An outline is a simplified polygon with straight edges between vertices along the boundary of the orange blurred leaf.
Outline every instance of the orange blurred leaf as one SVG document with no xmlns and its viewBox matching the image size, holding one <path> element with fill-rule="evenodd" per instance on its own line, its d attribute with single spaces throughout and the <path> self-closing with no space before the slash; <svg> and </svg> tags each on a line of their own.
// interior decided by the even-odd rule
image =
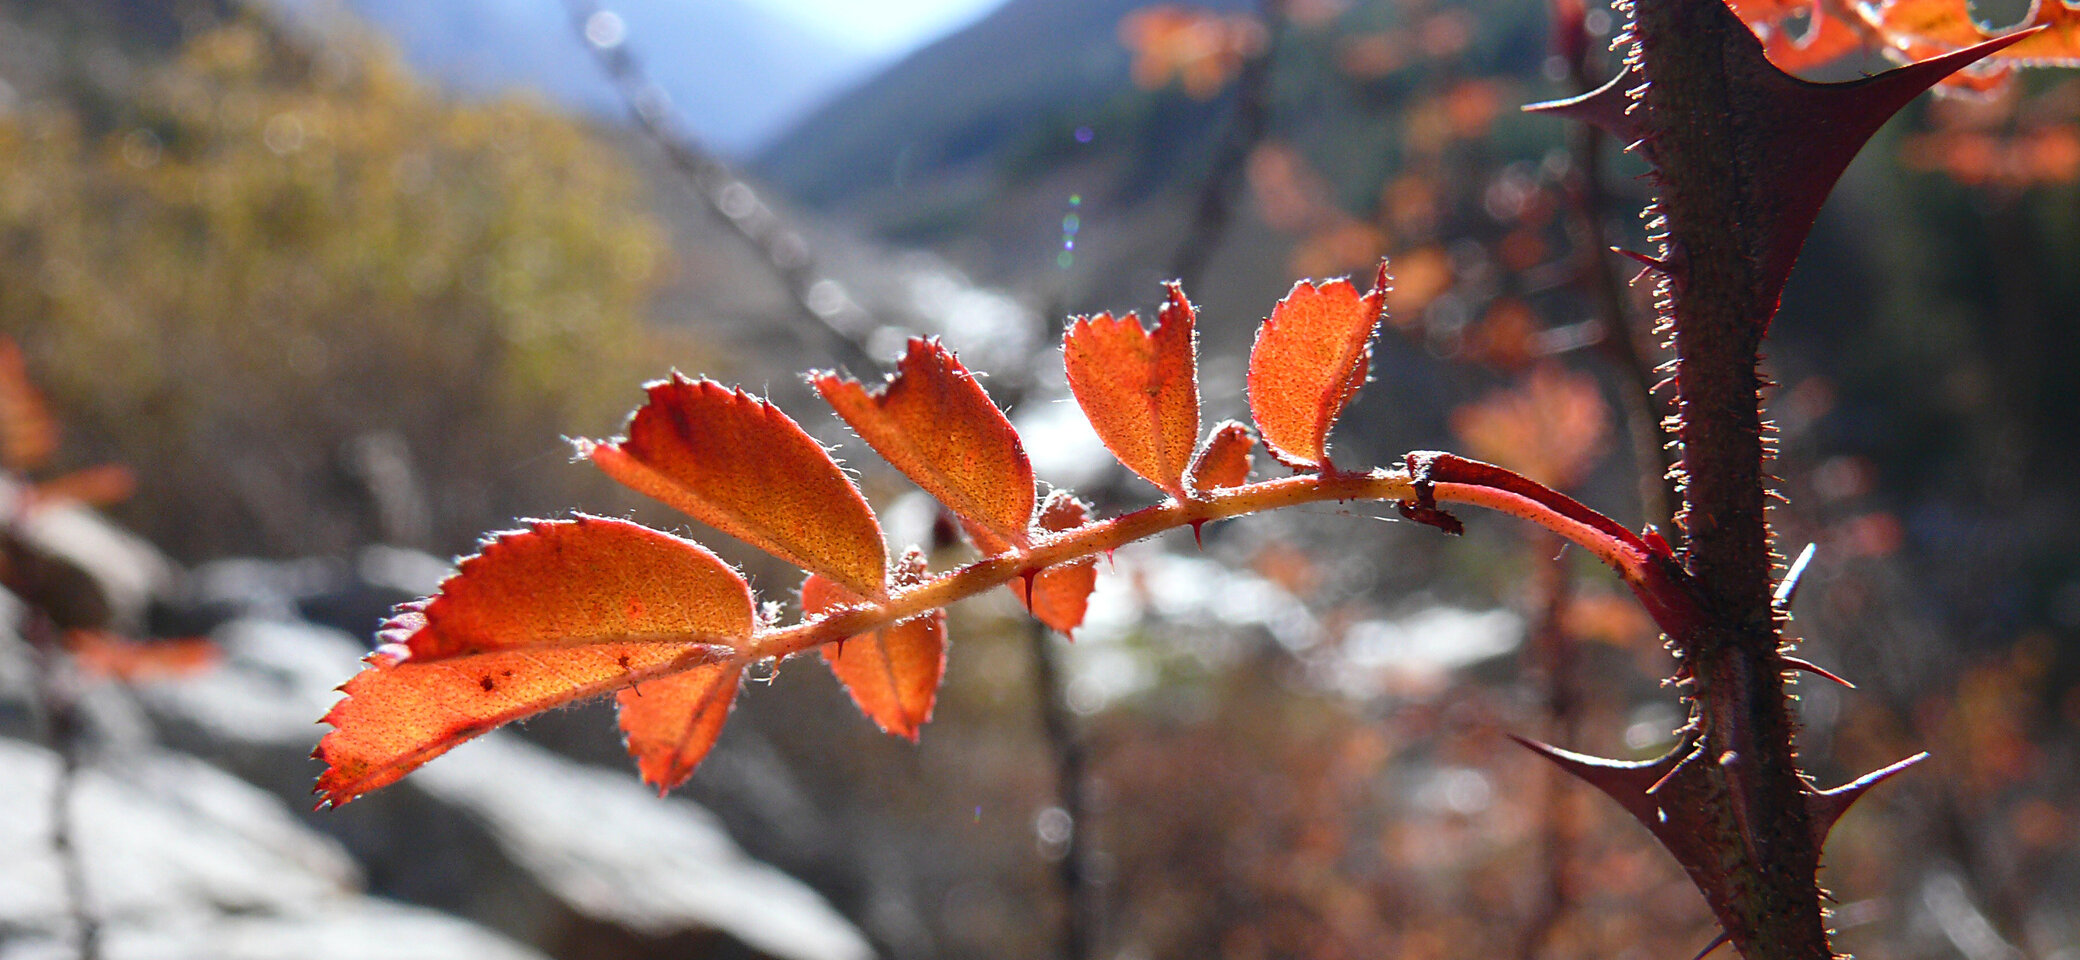
<svg viewBox="0 0 2080 960">
<path fill-rule="evenodd" d="M 1557 489 L 1577 485 L 1604 450 L 1609 426 L 1608 411 L 1595 378 L 1548 363 L 1538 366 L 1516 386 L 1495 391 L 1477 403 L 1461 407 L 1452 413 L 1451 424 L 1471 455 L 1514 470 Z"/>
<path fill-rule="evenodd" d="M 102 630 L 84 629 L 66 631 L 66 646 L 75 661 L 87 674 L 108 677 L 126 682 L 191 675 L 212 667 L 219 660 L 220 649 L 208 638 L 196 637 L 139 642 Z"/>
<path fill-rule="evenodd" d="M 821 646 L 821 654 L 859 708 L 885 732 L 916 741 L 921 726 L 930 720 L 945 666 L 946 652 L 945 610 L 939 609 L 889 625 L 885 628 Z M 803 615 L 812 617 L 862 600 L 858 596 L 825 579 L 812 574 L 800 588 Z M 926 571 L 923 553 L 913 548 L 898 561 L 893 575 L 898 586 L 922 582 Z"/>
<path fill-rule="evenodd" d="M 660 796 L 686 781 L 711 749 L 726 722 L 740 688 L 741 666 L 726 662 L 697 666 L 687 671 L 632 685 L 617 692 L 618 721 L 629 752 L 637 761 L 642 780 L 658 788 Z"/>
<path fill-rule="evenodd" d="M 329 766 L 316 787 L 327 802 L 339 804 L 395 780 L 457 744 L 509 721 L 670 673 L 729 659 L 732 644 L 750 636 L 755 624 L 751 593 L 736 573 L 698 545 L 624 521 L 585 517 L 570 521 L 536 522 L 528 530 L 505 534 L 462 563 L 435 598 L 404 607 L 379 636 L 387 642 L 341 690 L 346 694 L 323 719 L 334 727 L 313 754 Z"/>
<path fill-rule="evenodd" d="M 136 477 L 129 468 L 119 464 L 104 464 L 67 473 L 35 485 L 30 494 L 38 501 L 77 503 L 95 507 L 113 506 L 129 499 L 136 491 Z"/>
<path fill-rule="evenodd" d="M 625 439 L 580 447 L 601 469 L 622 483 L 782 559 L 835 580 L 864 595 L 883 595 L 886 557 L 879 524 L 860 492 L 821 446 L 786 415 L 763 400 L 706 379 L 695 381 L 676 375 L 648 385 L 649 401 L 632 416 Z"/>
<path fill-rule="evenodd" d="M 828 372 L 812 376 L 812 383 L 853 430 L 884 458 L 964 520 L 1011 545 L 1024 547 L 1036 497 L 1032 469 L 1016 431 L 958 359 L 935 339 L 913 339 L 895 374 L 878 390 L 870 392 L 859 382 Z M 831 577 L 859 593 L 855 584 Z"/>
<path fill-rule="evenodd" d="M 1046 568 L 1021 581 L 1014 581 L 1007 585 L 1034 616 L 1049 627 L 1067 635 L 1080 625 L 1087 611 L 1088 599 L 1096 580 L 1096 560 L 1087 558 Z M 1091 520 L 1091 512 L 1088 506 L 1066 491 L 1055 491 L 1041 507 L 1037 525 L 1047 532 L 1059 532 L 1078 528 Z"/>
<path fill-rule="evenodd" d="M 18 344 L 8 338 L 0 337 L 0 466 L 18 472 L 34 469 L 44 463 L 55 448 L 57 440 L 57 426 L 28 372 L 26 359 Z"/>
<path fill-rule="evenodd" d="M 1339 279 L 1318 286 L 1305 281 L 1296 284 L 1259 329 L 1247 373 L 1249 402 L 1260 434 L 1274 458 L 1296 469 L 1329 469 L 1326 439 L 1330 428 L 1365 379 L 1370 353 L 1370 342 L 1384 311 L 1387 272 L 1383 262 L 1372 290 L 1361 296 L 1348 280 Z"/>
<path fill-rule="evenodd" d="M 1188 481 L 1191 490 L 1202 495 L 1220 489 L 1241 486 L 1247 482 L 1251 466 L 1251 452 L 1257 440 L 1247 426 L 1229 419 L 1215 426 L 1206 445 L 1192 465 Z"/>
<path fill-rule="evenodd" d="M 1130 469 L 1174 497 L 1185 499 L 1184 476 L 1198 439 L 1199 409 L 1195 346 L 1195 311 L 1178 284 L 1171 283 L 1154 332 L 1145 331 L 1135 313 L 1116 318 L 1106 313 L 1074 321 L 1064 339 L 1063 352 L 1068 383 L 1084 413 L 1109 450 Z"/>
</svg>

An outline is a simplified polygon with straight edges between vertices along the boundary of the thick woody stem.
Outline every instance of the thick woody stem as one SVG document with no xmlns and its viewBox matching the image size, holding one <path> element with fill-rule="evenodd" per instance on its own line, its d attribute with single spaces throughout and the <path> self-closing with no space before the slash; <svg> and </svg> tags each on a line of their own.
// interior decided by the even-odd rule
<svg viewBox="0 0 2080 960">
<path fill-rule="evenodd" d="M 1729 74 L 1750 62 L 1728 54 L 1733 44 L 1755 42 L 1719 0 L 1637 0 L 1634 21 L 1653 154 L 1663 185 L 1658 211 L 1665 220 L 1665 261 L 1681 266 L 1664 291 L 1676 352 L 1685 547 L 1682 560 L 1704 609 L 1697 631 L 1674 638 L 1691 674 L 1701 760 L 1681 770 L 1689 792 L 1714 808 L 1717 837 L 1701 838 L 1720 858 L 1723 881 L 1703 890 L 1736 946 L 1750 960 L 1826 960 L 1830 953 L 1815 878 L 1819 847 L 1810 827 L 1794 756 L 1793 731 L 1777 657 L 1780 636 L 1772 612 L 1758 346 L 1776 305 L 1776 290 L 1764 277 L 1755 224 L 1763 222 L 1743 154 L 1756 113 L 1736 92 L 1754 87 Z"/>
</svg>

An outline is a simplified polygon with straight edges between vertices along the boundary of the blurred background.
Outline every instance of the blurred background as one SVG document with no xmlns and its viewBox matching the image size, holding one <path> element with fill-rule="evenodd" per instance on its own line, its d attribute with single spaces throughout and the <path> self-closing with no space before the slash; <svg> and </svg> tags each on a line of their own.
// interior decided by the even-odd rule
<svg viewBox="0 0 2080 960">
<path fill-rule="evenodd" d="M 319 718 L 391 604 L 429 592 L 483 532 L 575 509 L 640 519 L 695 537 L 741 565 L 766 598 L 790 599 L 801 574 L 573 465 L 566 437 L 612 437 L 648 380 L 679 368 L 764 392 L 848 459 L 898 545 L 925 543 L 939 568 L 970 557 L 934 504 L 849 437 L 798 377 L 816 366 L 872 375 L 914 334 L 944 337 L 1018 423 L 1041 479 L 1119 513 L 1158 498 L 1109 459 L 1067 398 L 1056 347 L 1068 315 L 1152 307 L 1175 277 L 1198 304 L 1207 419 L 1246 416 L 1241 377 L 1253 329 L 1296 278 L 1361 275 L 1388 256 L 1396 282 L 1368 384 L 1334 436 L 1338 464 L 1390 464 L 1408 449 L 1448 449 L 1514 466 L 1632 525 L 1667 523 L 1649 290 L 1607 246 L 1644 249 L 1638 160 L 1521 104 L 1575 94 L 1609 76 L 1610 10 L 1561 0 L 911 0 L 868 4 L 801 0 L 0 0 L 0 417 L 9 562 L 50 554 L 91 575 L 96 631 L 0 640 L 0 957 L 474 957 L 1688 958 L 1716 933 L 1700 897 L 1636 823 L 1506 739 L 1511 732 L 1614 757 L 1652 756 L 1681 721 L 1657 635 L 1604 569 L 1521 524 L 1475 515 L 1457 542 L 1370 505 L 1313 506 L 1166 537 L 1113 555 L 1074 642 L 1035 628 L 1001 592 L 957 606 L 939 715 L 916 746 L 879 734 L 811 659 L 758 677 L 704 768 L 666 801 L 641 788 L 600 703 L 486 736 L 345 809 L 308 813 Z M 1826 787 L 1927 749 L 1934 757 L 1856 807 L 1826 847 L 1840 947 L 1867 958 L 2080 960 L 2080 345 L 2080 78 L 2042 70 L 1912 106 L 1867 148 L 1824 209 L 1770 335 L 1780 553 L 1818 546 L 1794 607 L 1801 654 L 1860 686 L 1798 682 L 1802 756 Z M 1842 80 L 1885 65 L 1851 50 L 1800 70 Z"/>
</svg>

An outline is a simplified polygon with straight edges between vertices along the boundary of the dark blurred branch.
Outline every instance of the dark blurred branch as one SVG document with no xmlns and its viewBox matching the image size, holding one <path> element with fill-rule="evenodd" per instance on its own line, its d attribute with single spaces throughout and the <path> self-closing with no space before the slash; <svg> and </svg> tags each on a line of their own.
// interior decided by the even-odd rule
<svg viewBox="0 0 2080 960">
<path fill-rule="evenodd" d="M 76 841 L 72 811 L 80 759 L 81 720 L 73 680 L 68 671 L 59 626 L 41 610 L 29 610 L 21 628 L 35 666 L 35 688 L 47 743 L 60 760 L 51 795 L 51 845 L 59 863 L 67 906 L 74 927 L 80 960 L 97 960 L 101 957 L 99 924 L 88 905 L 88 886 L 84 859 Z"/>
<path fill-rule="evenodd" d="M 1556 743 L 1578 743 L 1581 692 L 1576 683 L 1574 642 L 1564 622 L 1573 597 L 1572 580 L 1566 561 L 1565 544 L 1556 537 L 1543 533 L 1530 538 L 1530 548 L 1539 555 L 1534 587 L 1537 613 L 1530 636 L 1530 652 L 1535 659 L 1535 672 L 1543 682 L 1549 725 L 1547 735 Z M 1562 797 L 1567 776 L 1556 767 L 1545 771 L 1545 798 L 1541 834 L 1546 873 L 1538 904 L 1519 938 L 1516 954 L 1522 960 L 1534 960 L 1574 903 L 1571 876 L 1575 825 L 1571 809 Z"/>
<path fill-rule="evenodd" d="M 1056 871 L 1064 900 L 1064 914 L 1058 946 L 1062 960 L 1085 960 L 1092 956 L 1104 907 L 1088 871 L 1090 823 L 1086 819 L 1088 807 L 1085 747 L 1076 730 L 1066 702 L 1052 631 L 1036 619 L 1030 619 L 1028 631 L 1033 654 L 1036 703 L 1055 767 L 1059 807 L 1068 815 L 1070 830 Z"/>
<path fill-rule="evenodd" d="M 1606 333 L 1597 343 L 1606 358 L 1616 369 L 1621 380 L 1618 392 L 1634 459 L 1642 515 L 1646 521 L 1668 529 L 1676 509 L 1668 474 L 1675 460 L 1662 425 L 1668 409 L 1654 394 L 1655 373 L 1639 343 L 1640 336 L 1630 317 L 1624 283 L 1615 267 L 1603 219 L 1610 202 L 1604 184 L 1606 133 L 1589 123 L 1569 123 L 1568 137 L 1571 175 L 1567 191 L 1577 248 L 1583 258 L 1581 277 L 1595 303 L 1599 322 Z M 1586 94 L 1601 86 L 1590 52 L 1594 46 L 1586 35 L 1563 47 L 1571 86 L 1576 94 Z M 1582 29 L 1578 20 L 1572 29 Z"/>
<path fill-rule="evenodd" d="M 753 252 L 790 297 L 798 320 L 815 331 L 825 341 L 839 363 L 865 370 L 874 366 L 862 340 L 877 325 L 870 312 L 850 298 L 842 285 L 819 271 L 806 240 L 758 197 L 758 193 L 693 136 L 665 93 L 629 50 L 621 19 L 593 0 L 564 0 L 579 41 L 590 50 L 623 101 L 636 126 L 661 148 L 675 169 L 685 177 L 689 187 L 713 215 Z"/>
<path fill-rule="evenodd" d="M 1261 0 L 1259 14 L 1265 28 L 1264 48 L 1243 62 L 1237 78 L 1234 112 L 1197 199 L 1194 214 L 1173 257 L 1169 275 L 1190 289 L 1197 285 L 1206 266 L 1222 240 L 1231 219 L 1233 196 L 1251 153 L 1268 132 L 1271 107 L 1271 82 L 1273 61 L 1287 25 L 1283 0 Z"/>
</svg>

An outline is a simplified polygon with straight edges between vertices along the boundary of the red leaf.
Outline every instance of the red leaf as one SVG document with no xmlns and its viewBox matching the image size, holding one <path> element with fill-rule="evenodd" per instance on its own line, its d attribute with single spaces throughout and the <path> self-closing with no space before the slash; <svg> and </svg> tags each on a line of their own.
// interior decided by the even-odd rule
<svg viewBox="0 0 2080 960">
<path fill-rule="evenodd" d="M 1096 580 L 1095 558 L 1086 558 L 1045 568 L 1021 581 L 1013 581 L 1007 585 L 1034 616 L 1052 629 L 1069 635 L 1080 624 L 1086 615 L 1088 599 Z M 1065 491 L 1055 491 L 1042 506 L 1037 523 L 1042 530 L 1058 532 L 1074 529 L 1089 522 L 1091 515 L 1089 507 Z"/>
<path fill-rule="evenodd" d="M 627 687 L 617 693 L 618 719 L 629 753 L 636 759 L 643 780 L 657 787 L 661 796 L 688 779 L 716 741 L 730 713 L 739 690 L 742 668 L 734 663 L 716 663 Z"/>
<path fill-rule="evenodd" d="M 1188 485 L 1193 492 L 1203 495 L 1219 489 L 1241 486 L 1247 482 L 1251 464 L 1251 451 L 1257 441 L 1247 426 L 1236 421 L 1228 420 L 1216 425 L 1206 445 L 1192 465 Z"/>
<path fill-rule="evenodd" d="M 944 609 L 937 609 L 875 631 L 821 646 L 821 654 L 860 709 L 884 731 L 916 741 L 921 726 L 930 720 L 945 666 L 946 638 Z M 825 579 L 812 575 L 801 586 L 803 615 L 813 617 L 839 607 L 862 602 L 860 597 Z M 925 562 L 923 554 L 914 548 L 896 563 L 895 576 L 897 584 L 914 584 L 924 580 Z"/>
<path fill-rule="evenodd" d="M 1199 410 L 1195 348 L 1195 311 L 1176 282 L 1168 285 L 1169 301 L 1159 311 L 1157 328 L 1151 335 L 1133 313 L 1117 319 L 1106 313 L 1074 321 L 1064 338 L 1063 352 L 1068 383 L 1081 408 L 1108 449 L 1130 469 L 1174 497 L 1185 499 L 1184 475 L 1198 438 Z"/>
<path fill-rule="evenodd" d="M 572 521 L 536 522 L 527 530 L 505 534 L 462 563 L 435 598 L 404 607 L 382 634 L 388 642 L 342 690 L 347 694 L 323 719 L 334 727 L 313 755 L 329 764 L 317 787 L 327 802 L 338 804 L 389 783 L 459 743 L 514 719 L 694 667 L 719 663 L 732 656 L 728 645 L 749 637 L 755 624 L 750 590 L 736 573 L 698 545 L 624 521 L 584 517 Z"/>
<path fill-rule="evenodd" d="M 784 560 L 833 579 L 866 596 L 883 594 L 886 558 L 880 527 L 865 499 L 821 446 L 783 413 L 762 400 L 707 380 L 691 381 L 678 375 L 648 385 L 649 401 L 632 416 L 625 440 L 580 448 L 614 479 Z"/>
<path fill-rule="evenodd" d="M 860 382 L 829 373 L 812 376 L 812 383 L 854 431 L 884 458 L 963 519 L 1014 546 L 1026 545 L 1035 499 L 1033 472 L 1017 433 L 970 373 L 937 340 L 913 339 L 895 374 L 878 391 L 869 392 Z M 831 578 L 857 591 L 855 584 Z"/>
<path fill-rule="evenodd" d="M 720 662 L 731 655 L 728 648 L 702 644 L 609 643 L 557 651 L 523 650 L 482 654 L 433 662 L 395 662 L 380 655 L 341 688 L 345 695 L 322 720 L 336 728 L 324 737 L 313 756 L 329 765 L 315 787 L 324 802 L 338 805 L 393 782 L 461 742 L 516 719 L 607 693 L 678 670 Z"/>
<path fill-rule="evenodd" d="M 743 578 L 702 546 L 631 522 L 582 516 L 570 521 L 535 521 L 527 530 L 503 534 L 463 563 L 409 623 L 410 633 L 402 639 L 415 662 L 515 649 L 538 650 L 606 643 L 732 643 L 749 637 L 754 626 L 753 597 Z"/>
<path fill-rule="evenodd" d="M 1251 358 L 1248 379 L 1249 401 L 1259 431 L 1271 455 L 1292 468 L 1304 470 L 1331 468 L 1325 447 L 1328 431 L 1366 377 L 1372 337 L 1382 317 L 1387 287 L 1386 264 L 1382 263 L 1372 291 L 1362 295 L 1345 279 L 1317 286 L 1304 281 L 1296 284 L 1259 329 Z"/>
</svg>

